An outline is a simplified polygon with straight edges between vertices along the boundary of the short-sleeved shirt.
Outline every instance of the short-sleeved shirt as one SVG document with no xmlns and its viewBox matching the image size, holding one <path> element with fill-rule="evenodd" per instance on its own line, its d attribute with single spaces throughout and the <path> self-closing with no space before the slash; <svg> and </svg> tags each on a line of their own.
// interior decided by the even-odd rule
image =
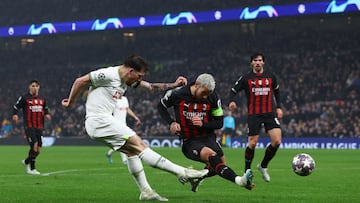
<svg viewBox="0 0 360 203">
<path fill-rule="evenodd" d="M 119 99 L 118 99 L 113 113 L 114 117 L 121 121 L 121 122 L 126 124 L 127 110 L 129 107 L 129 103 L 127 97 L 123 96 Z"/>
<path fill-rule="evenodd" d="M 127 87 L 124 81 L 120 78 L 119 71 L 120 66 L 114 66 L 116 67 L 111 67 L 99 69 L 94 71 L 90 72 L 90 78 L 92 85 L 89 91 L 86 103 L 86 117 L 93 116 L 97 116 L 106 114 L 111 116 L 115 107 L 116 102 L 126 91 Z"/>
<path fill-rule="evenodd" d="M 274 114 L 274 101 L 273 103 L 274 96 L 273 92 L 278 90 L 279 88 L 276 78 L 271 72 L 265 71 L 261 74 L 257 74 L 251 71 L 245 74 L 238 79 L 234 85 L 231 90 L 235 94 L 243 90 L 245 91 L 247 99 L 248 105 L 248 115 L 270 114 Z"/>
<path fill-rule="evenodd" d="M 17 114 L 18 110 L 21 109 L 23 110 L 23 114 L 24 126 L 26 128 L 43 129 L 44 125 L 44 115 L 50 113 L 49 111 L 49 107 L 47 106 L 45 98 L 38 96 L 33 96 L 29 93 L 19 97 L 17 101 L 13 107 L 13 115 Z"/>
</svg>

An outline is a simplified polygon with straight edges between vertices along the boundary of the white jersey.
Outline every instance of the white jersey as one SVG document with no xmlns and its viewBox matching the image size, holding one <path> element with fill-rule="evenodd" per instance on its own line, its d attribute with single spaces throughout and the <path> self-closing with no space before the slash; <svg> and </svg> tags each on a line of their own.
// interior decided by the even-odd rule
<svg viewBox="0 0 360 203">
<path fill-rule="evenodd" d="M 119 73 L 119 66 L 111 67 L 99 69 L 91 72 L 89 74 L 92 85 L 90 88 L 87 98 L 86 105 L 86 114 L 85 127 L 88 134 L 92 139 L 100 140 L 106 143 L 114 149 L 116 150 L 122 147 L 129 137 L 136 135 L 136 133 L 124 123 L 119 122 L 119 120 L 114 117 L 113 114 L 117 100 L 124 94 L 127 88 L 125 82 L 121 80 Z"/>
<path fill-rule="evenodd" d="M 116 67 L 111 67 L 99 69 L 91 72 L 89 74 L 92 85 L 89 90 L 86 103 L 86 118 L 90 116 L 112 115 L 115 107 L 116 102 L 125 92 L 127 88 L 125 82 L 121 80 L 119 73 L 119 66 L 114 66 Z"/>
<path fill-rule="evenodd" d="M 115 108 L 113 114 L 115 118 L 116 118 L 122 122 L 126 124 L 127 110 L 129 107 L 129 103 L 127 97 L 123 96 L 121 98 L 117 100 Z"/>
</svg>

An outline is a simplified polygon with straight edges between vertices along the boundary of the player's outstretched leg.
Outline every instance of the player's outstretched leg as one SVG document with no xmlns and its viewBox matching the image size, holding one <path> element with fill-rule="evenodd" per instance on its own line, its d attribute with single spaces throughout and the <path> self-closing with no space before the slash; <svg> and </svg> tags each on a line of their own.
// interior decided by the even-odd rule
<svg viewBox="0 0 360 203">
<path fill-rule="evenodd" d="M 188 179 L 201 178 L 208 174 L 209 171 L 206 169 L 200 170 L 196 170 L 189 168 L 185 168 L 174 163 L 149 148 L 146 148 L 139 154 L 139 158 L 149 165 L 153 167 L 158 168 L 171 173 L 176 174 L 180 181 L 180 179 Z"/>
</svg>

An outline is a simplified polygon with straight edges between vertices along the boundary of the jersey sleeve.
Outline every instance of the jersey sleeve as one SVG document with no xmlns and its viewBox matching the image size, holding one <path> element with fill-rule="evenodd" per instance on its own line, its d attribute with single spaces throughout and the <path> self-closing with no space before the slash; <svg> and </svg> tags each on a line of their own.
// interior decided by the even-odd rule
<svg viewBox="0 0 360 203">
<path fill-rule="evenodd" d="M 21 95 L 17 100 L 13 107 L 13 115 L 16 115 L 18 113 L 19 109 L 21 109 L 23 105 L 23 98 Z"/>
<path fill-rule="evenodd" d="M 231 90 L 232 92 L 232 93 L 236 94 L 242 90 L 243 88 L 244 90 L 244 76 L 240 76 L 238 80 L 236 81 Z"/>
<path fill-rule="evenodd" d="M 50 109 L 47 104 L 46 100 L 44 98 L 44 114 L 50 114 Z"/>
<path fill-rule="evenodd" d="M 114 79 L 114 71 L 110 68 L 102 68 L 97 70 L 96 70 L 89 73 L 90 78 L 92 85 L 92 86 L 96 87 L 103 86 L 109 86 L 111 81 Z"/>
<path fill-rule="evenodd" d="M 211 115 L 214 117 L 223 116 L 223 111 L 221 101 L 219 97 L 215 94 L 214 95 L 214 100 L 212 102 Z"/>
<path fill-rule="evenodd" d="M 167 108 L 172 107 L 174 104 L 174 96 L 173 91 L 175 90 L 171 90 L 167 91 L 163 97 L 162 97 L 160 101 L 163 106 Z"/>
</svg>

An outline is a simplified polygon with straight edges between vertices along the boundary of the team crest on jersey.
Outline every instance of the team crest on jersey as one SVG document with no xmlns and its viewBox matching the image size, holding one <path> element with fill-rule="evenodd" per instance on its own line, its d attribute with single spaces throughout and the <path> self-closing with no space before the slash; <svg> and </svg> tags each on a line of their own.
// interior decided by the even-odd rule
<svg viewBox="0 0 360 203">
<path fill-rule="evenodd" d="M 104 73 L 99 73 L 98 78 L 100 80 L 104 80 L 106 78 Z"/>
<path fill-rule="evenodd" d="M 197 110 L 197 106 L 198 107 L 196 103 L 193 105 L 193 106 L 195 110 Z"/>
<path fill-rule="evenodd" d="M 35 105 L 39 104 L 38 103 L 38 100 L 36 98 L 34 101 Z"/>
<path fill-rule="evenodd" d="M 258 80 L 258 83 L 261 87 L 262 83 L 262 80 Z"/>
<path fill-rule="evenodd" d="M 269 81 L 266 77 L 265 83 L 267 87 L 269 85 Z"/>
</svg>

